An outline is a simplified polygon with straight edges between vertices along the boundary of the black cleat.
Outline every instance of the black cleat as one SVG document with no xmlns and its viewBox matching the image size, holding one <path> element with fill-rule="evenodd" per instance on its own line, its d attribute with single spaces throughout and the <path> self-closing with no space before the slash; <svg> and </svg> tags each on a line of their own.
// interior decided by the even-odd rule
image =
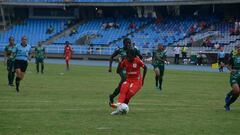
<svg viewBox="0 0 240 135">
<path fill-rule="evenodd" d="M 16 91 L 19 92 L 19 88 L 17 87 L 16 86 Z"/>
<path fill-rule="evenodd" d="M 109 95 L 109 103 L 110 107 L 111 105 L 114 101 L 113 97 L 111 96 L 113 95 Z"/>
<path fill-rule="evenodd" d="M 9 84 L 7 85 L 13 87 L 15 85 L 13 84 Z"/>
</svg>

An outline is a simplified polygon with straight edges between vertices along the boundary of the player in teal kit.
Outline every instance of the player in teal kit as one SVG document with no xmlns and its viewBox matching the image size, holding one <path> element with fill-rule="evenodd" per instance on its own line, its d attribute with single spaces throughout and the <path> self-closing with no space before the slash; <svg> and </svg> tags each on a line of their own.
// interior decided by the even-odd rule
<svg viewBox="0 0 240 135">
<path fill-rule="evenodd" d="M 38 45 L 35 49 L 35 53 L 36 65 L 36 69 L 38 74 L 39 72 L 39 64 L 41 64 L 41 72 L 43 75 L 44 65 L 45 52 L 45 48 L 41 46 L 43 45 L 40 43 L 38 43 Z"/>
<path fill-rule="evenodd" d="M 230 105 L 236 101 L 239 96 L 240 92 L 240 86 L 239 88 L 240 84 L 240 45 L 238 45 L 237 48 L 237 54 L 231 57 L 230 61 L 228 66 L 227 66 L 229 70 L 231 73 L 230 78 L 230 82 L 232 89 L 226 96 L 225 99 L 225 103 L 226 103 L 224 107 L 225 107 L 226 111 L 230 111 Z"/>
<path fill-rule="evenodd" d="M 109 64 L 109 70 L 107 71 L 112 72 L 112 66 L 113 58 L 117 56 L 118 55 L 120 55 L 120 61 L 119 63 L 125 59 L 126 57 L 126 52 L 129 48 L 133 48 L 135 53 L 135 56 L 137 56 L 141 59 L 142 59 L 142 55 L 141 55 L 139 50 L 135 47 L 132 46 L 131 41 L 129 38 L 125 38 L 123 41 L 123 43 L 124 47 L 122 48 L 117 49 L 111 56 Z M 119 94 L 122 83 L 126 80 L 126 70 L 122 69 L 124 70 L 120 70 L 122 71 L 118 73 L 120 76 L 121 77 L 121 81 L 119 83 L 117 88 L 115 89 L 113 93 L 109 95 L 109 105 L 110 105 L 114 102 L 114 98 Z M 119 64 L 118 65 L 119 67 Z"/>
<path fill-rule="evenodd" d="M 16 46 L 14 42 L 14 37 L 11 36 L 9 39 L 9 45 L 6 46 L 4 50 L 5 52 L 5 62 L 7 66 L 8 76 L 8 85 L 10 86 L 14 86 L 13 83 L 15 75 L 15 71 L 14 66 L 15 58 L 12 54 L 12 52 L 15 48 Z"/>
<path fill-rule="evenodd" d="M 166 57 L 166 51 L 164 49 L 163 45 L 159 44 L 161 45 L 158 45 L 158 49 L 153 52 L 153 62 L 152 64 L 154 68 L 155 76 L 155 82 L 156 80 L 155 84 L 157 88 L 158 87 L 161 91 L 162 89 L 162 84 L 165 67 Z"/>
<path fill-rule="evenodd" d="M 20 81 L 23 80 L 24 76 L 25 73 L 28 65 L 28 60 L 31 60 L 31 47 L 28 43 L 27 45 L 27 40 L 26 36 L 23 36 L 21 39 L 21 44 L 18 44 L 14 50 L 13 48 L 13 55 L 16 57 L 15 62 L 16 77 L 15 81 L 16 85 L 16 91 L 19 92 L 19 89 Z"/>
</svg>

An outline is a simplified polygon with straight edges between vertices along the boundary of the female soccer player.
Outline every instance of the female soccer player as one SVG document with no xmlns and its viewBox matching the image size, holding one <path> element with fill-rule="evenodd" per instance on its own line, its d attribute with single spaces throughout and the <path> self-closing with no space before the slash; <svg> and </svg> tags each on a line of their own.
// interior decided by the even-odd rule
<svg viewBox="0 0 240 135">
<path fill-rule="evenodd" d="M 43 74 L 44 73 L 43 69 L 44 71 L 44 63 L 45 53 L 45 49 L 39 41 L 37 48 L 36 46 L 35 51 L 36 66 L 37 73 L 39 73 L 39 64 L 41 64 L 41 73 Z"/>
<path fill-rule="evenodd" d="M 131 43 L 131 40 L 129 38 L 125 38 L 123 41 L 123 46 L 125 47 L 117 49 L 111 56 L 109 63 L 109 67 L 108 71 L 111 72 L 112 72 L 112 66 L 113 58 L 117 56 L 118 55 L 120 55 L 120 63 L 124 60 L 126 56 L 126 52 L 128 49 L 133 47 Z M 127 71 L 123 70 L 117 73 L 120 75 L 121 79 L 121 80 L 118 85 L 115 89 L 113 93 L 109 95 L 109 105 L 110 105 L 114 102 L 114 98 L 119 94 L 120 90 L 120 88 L 122 84 L 126 79 L 126 72 Z M 141 59 L 142 59 L 142 55 L 141 55 L 139 50 L 135 47 L 134 48 L 134 52 L 136 53 L 133 53 L 137 56 Z M 118 66 L 119 68 L 119 65 Z"/>
<path fill-rule="evenodd" d="M 136 57 L 134 49 L 131 49 L 127 50 L 127 57 L 121 62 L 119 67 L 118 68 L 117 72 L 121 72 L 124 69 L 126 69 L 126 81 L 124 81 L 121 87 L 120 91 L 120 95 L 118 99 L 118 103 L 116 104 L 112 103 L 114 104 L 110 105 L 114 108 L 115 108 L 122 103 L 128 104 L 131 98 L 140 90 L 144 83 L 144 81 L 147 71 L 147 66 L 143 63 L 139 57 Z M 111 115 L 115 115 L 120 113 L 119 112 L 118 110 L 111 112 Z M 140 72 L 140 70 L 141 66 L 144 70 L 143 71 L 143 78 Z"/>
<path fill-rule="evenodd" d="M 16 46 L 14 42 L 14 37 L 11 36 L 9 39 L 9 45 L 6 46 L 4 50 L 5 52 L 5 63 L 7 64 L 8 78 L 8 85 L 10 86 L 14 86 L 13 83 L 15 75 L 15 71 L 14 67 L 15 57 L 13 57 L 12 52 L 15 48 Z"/>
<path fill-rule="evenodd" d="M 232 88 L 232 90 L 226 95 L 225 102 L 226 103 L 224 107 L 225 107 L 226 111 L 230 111 L 230 105 L 236 101 L 239 96 L 240 92 L 240 86 L 239 88 L 240 84 L 240 45 L 238 45 L 237 48 L 237 53 L 236 55 L 231 57 L 229 64 L 227 67 L 231 73 L 230 79 L 230 83 Z"/>
<path fill-rule="evenodd" d="M 30 62 L 31 58 L 31 47 L 28 43 L 27 45 L 27 37 L 25 36 L 23 36 L 21 40 L 21 44 L 19 44 L 15 47 L 17 48 L 13 50 L 13 56 L 14 54 L 16 58 L 15 62 L 16 78 L 15 82 L 16 84 L 16 91 L 19 92 L 19 89 L 20 81 L 23 80 L 24 76 L 25 73 L 28 65 L 28 59 Z"/>
<path fill-rule="evenodd" d="M 72 56 L 73 51 L 71 46 L 69 42 L 67 40 L 65 43 L 64 51 L 64 55 L 66 63 L 66 70 L 68 71 L 70 69 L 69 66 L 69 62 Z"/>
<path fill-rule="evenodd" d="M 158 47 L 158 49 L 153 52 L 153 58 L 152 62 L 153 62 L 152 64 L 154 68 L 155 76 L 155 83 L 156 87 L 160 89 L 161 91 L 162 89 L 162 84 L 164 72 L 166 59 L 166 51 L 164 49 L 163 45 L 159 44 Z"/>
</svg>

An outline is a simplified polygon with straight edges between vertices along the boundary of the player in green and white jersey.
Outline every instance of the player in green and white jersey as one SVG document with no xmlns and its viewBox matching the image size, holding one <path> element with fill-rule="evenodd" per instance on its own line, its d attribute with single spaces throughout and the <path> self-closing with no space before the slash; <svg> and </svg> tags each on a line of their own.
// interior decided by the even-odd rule
<svg viewBox="0 0 240 135">
<path fill-rule="evenodd" d="M 4 62 L 6 66 L 7 64 L 8 78 L 8 85 L 10 86 L 14 86 L 13 83 L 15 76 L 15 69 L 14 67 L 15 57 L 12 53 L 12 52 L 16 46 L 14 42 L 14 37 L 11 36 L 9 39 L 9 44 L 7 46 L 6 45 L 4 50 L 5 54 L 4 56 L 5 56 Z"/>
</svg>

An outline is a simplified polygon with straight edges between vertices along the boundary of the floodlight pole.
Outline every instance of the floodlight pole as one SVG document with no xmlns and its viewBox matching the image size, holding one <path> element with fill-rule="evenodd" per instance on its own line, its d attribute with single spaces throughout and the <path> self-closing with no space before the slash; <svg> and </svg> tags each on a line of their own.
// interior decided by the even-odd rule
<svg viewBox="0 0 240 135">
<path fill-rule="evenodd" d="M 4 6 L 0 5 L 0 10 L 2 18 L 2 21 L 3 25 L 2 23 L 4 31 L 6 30 L 6 23 L 5 16 L 4 12 L 3 7 Z"/>
</svg>

